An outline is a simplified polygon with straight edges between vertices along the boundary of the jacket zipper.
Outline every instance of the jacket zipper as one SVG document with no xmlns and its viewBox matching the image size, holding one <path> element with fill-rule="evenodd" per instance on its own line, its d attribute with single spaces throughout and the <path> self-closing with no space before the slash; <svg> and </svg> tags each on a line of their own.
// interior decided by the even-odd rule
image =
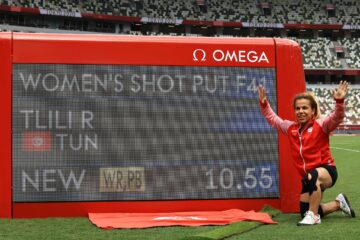
<svg viewBox="0 0 360 240">
<path fill-rule="evenodd" d="M 299 148 L 301 158 L 303 162 L 303 169 L 306 175 L 307 172 L 306 171 L 306 163 L 303 156 L 302 151 L 302 141 L 301 137 L 302 135 L 302 131 L 300 134 L 300 127 L 298 130 L 300 145 L 300 150 Z"/>
</svg>

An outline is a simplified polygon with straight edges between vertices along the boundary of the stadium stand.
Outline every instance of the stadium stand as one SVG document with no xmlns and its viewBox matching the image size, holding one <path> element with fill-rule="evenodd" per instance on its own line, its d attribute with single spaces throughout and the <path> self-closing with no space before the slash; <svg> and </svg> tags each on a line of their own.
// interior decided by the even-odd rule
<svg viewBox="0 0 360 240">
<path fill-rule="evenodd" d="M 29 7 L 32 8 L 43 8 L 60 11 L 92 13 L 100 14 L 160 18 L 177 18 L 199 20 L 218 20 L 247 22 L 305 24 L 360 24 L 360 3 L 356 0 L 334 0 L 330 1 L 316 0 L 315 1 L 303 0 L 296 1 L 286 0 L 253 1 L 245 0 L 225 0 L 221 1 L 211 0 L 195 1 L 179 0 L 175 1 L 157 0 L 114 0 L 110 1 L 104 0 L 76 1 L 64 0 L 52 0 L 48 1 L 40 0 L 0 0 L 1 5 Z"/>
<path fill-rule="evenodd" d="M 346 101 L 346 116 L 344 120 L 343 125 L 359 125 L 360 128 L 360 85 L 354 85 L 350 87 Z M 333 99 L 333 95 L 332 90 L 334 87 L 334 85 L 328 85 L 324 84 L 318 85 L 307 84 L 307 90 L 313 92 L 318 98 L 321 105 L 320 110 L 323 115 L 327 115 L 333 112 L 335 104 Z"/>
<path fill-rule="evenodd" d="M 339 40 L 344 48 L 346 59 L 347 65 L 348 63 L 349 68 L 360 68 L 360 54 L 359 56 L 360 50 L 360 40 L 357 38 L 345 38 Z"/>
<path fill-rule="evenodd" d="M 323 68 L 321 69 L 337 68 L 341 69 L 348 68 L 347 63 L 354 61 L 355 56 L 348 54 L 346 59 L 346 63 L 344 59 L 338 59 L 335 50 L 335 43 L 330 40 L 331 39 L 319 37 L 317 38 L 308 39 L 294 38 L 290 38 L 293 40 L 298 42 L 302 48 L 304 56 L 304 68 L 309 69 L 316 69 Z"/>
</svg>

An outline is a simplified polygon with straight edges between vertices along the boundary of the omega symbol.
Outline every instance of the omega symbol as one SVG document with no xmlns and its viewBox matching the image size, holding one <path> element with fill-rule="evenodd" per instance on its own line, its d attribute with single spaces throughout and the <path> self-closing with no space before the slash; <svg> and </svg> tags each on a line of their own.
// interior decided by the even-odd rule
<svg viewBox="0 0 360 240">
<path fill-rule="evenodd" d="M 197 49 L 193 51 L 193 61 L 199 61 L 199 57 L 200 59 L 200 61 L 206 61 L 206 52 L 202 49 Z"/>
</svg>

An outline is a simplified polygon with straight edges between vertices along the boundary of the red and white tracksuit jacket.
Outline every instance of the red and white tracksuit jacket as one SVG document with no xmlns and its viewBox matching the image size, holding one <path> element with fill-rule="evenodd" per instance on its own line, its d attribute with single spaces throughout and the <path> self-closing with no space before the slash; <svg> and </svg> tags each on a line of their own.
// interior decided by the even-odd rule
<svg viewBox="0 0 360 240">
<path fill-rule="evenodd" d="M 302 176 L 311 170 L 321 165 L 327 164 L 330 165 L 335 166 L 334 160 L 331 155 L 329 143 L 329 133 L 336 129 L 337 126 L 342 122 L 345 115 L 345 105 L 344 100 L 336 100 L 335 111 L 327 117 L 309 121 L 300 133 L 300 123 L 282 119 L 275 113 L 273 111 L 268 103 L 260 104 L 260 108 L 262 113 L 270 125 L 288 136 L 291 147 L 291 153 L 295 161 L 295 166 Z"/>
</svg>

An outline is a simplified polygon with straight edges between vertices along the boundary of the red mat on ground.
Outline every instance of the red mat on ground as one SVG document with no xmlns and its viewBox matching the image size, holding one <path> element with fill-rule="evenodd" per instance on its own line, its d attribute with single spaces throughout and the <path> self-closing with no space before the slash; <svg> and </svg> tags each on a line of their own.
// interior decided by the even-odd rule
<svg viewBox="0 0 360 240">
<path fill-rule="evenodd" d="M 269 224 L 276 224 L 267 213 L 251 211 L 244 211 L 237 209 L 231 209 L 224 211 L 213 211 L 183 212 L 161 213 L 89 213 L 89 218 L 92 223 L 101 228 L 109 229 L 116 228 L 144 228 L 160 226 L 191 226 L 214 225 L 224 225 L 240 221 L 257 221 Z"/>
</svg>

